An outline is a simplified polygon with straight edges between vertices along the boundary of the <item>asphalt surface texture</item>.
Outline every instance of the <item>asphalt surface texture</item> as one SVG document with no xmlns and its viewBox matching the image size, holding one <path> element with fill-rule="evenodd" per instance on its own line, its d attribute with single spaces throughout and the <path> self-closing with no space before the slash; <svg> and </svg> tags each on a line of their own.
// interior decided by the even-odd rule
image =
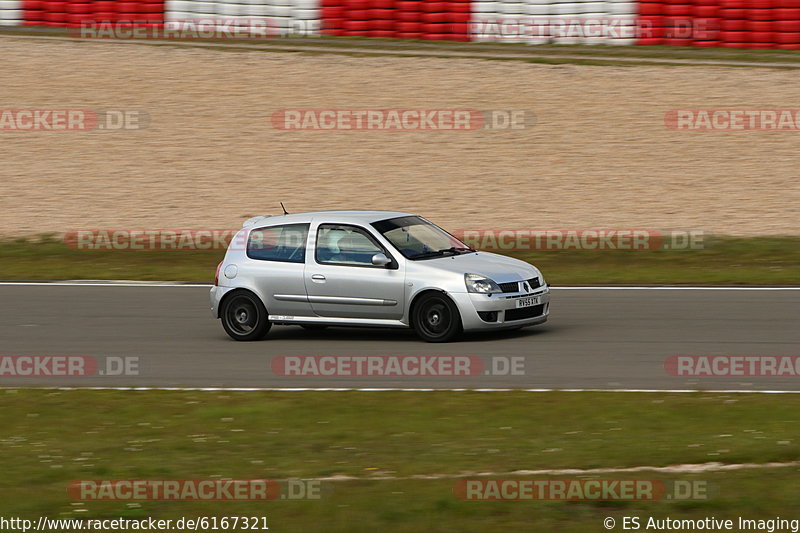
<svg viewBox="0 0 800 533">
<path fill-rule="evenodd" d="M 800 356 L 800 291 L 747 290 L 553 289 L 550 319 L 546 324 L 511 332 L 466 334 L 459 342 L 432 344 L 419 341 L 411 331 L 338 327 L 312 332 L 296 326 L 275 326 L 263 341 L 243 343 L 228 339 L 219 322 L 210 316 L 207 287 L 175 286 L 105 286 L 1 285 L 0 358 L 17 362 L 0 367 L 0 386 L 93 387 L 149 387 L 487 389 L 618 389 L 800 391 L 800 377 L 790 375 L 749 377 L 674 376 L 669 372 L 669 356 L 684 355 L 715 356 Z M 304 376 L 280 376 L 293 356 L 332 356 L 349 359 L 351 374 L 358 356 L 395 356 L 395 362 L 406 356 L 471 356 L 468 375 L 440 375 L 449 368 L 437 366 L 434 375 L 321 375 L 321 365 L 303 367 Z M 6 356 L 87 356 L 92 375 L 53 376 L 39 367 L 36 376 L 21 376 L 18 360 Z M 305 358 L 303 365 L 324 360 Z M 391 357 L 381 359 L 386 366 Z"/>
</svg>

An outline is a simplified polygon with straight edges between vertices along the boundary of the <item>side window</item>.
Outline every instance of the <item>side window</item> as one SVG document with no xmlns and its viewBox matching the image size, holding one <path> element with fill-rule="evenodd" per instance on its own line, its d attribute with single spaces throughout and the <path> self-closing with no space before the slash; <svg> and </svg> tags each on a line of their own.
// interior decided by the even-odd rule
<svg viewBox="0 0 800 533">
<path fill-rule="evenodd" d="M 351 226 L 327 224 L 319 225 L 317 234 L 316 257 L 316 262 L 358 266 L 372 266 L 372 257 L 376 254 L 385 252 L 365 230 Z"/>
<path fill-rule="evenodd" d="M 251 230 L 247 245 L 247 257 L 258 260 L 303 263 L 305 259 L 305 253 L 309 224 L 295 224 L 291 225 L 275 226 Z"/>
</svg>

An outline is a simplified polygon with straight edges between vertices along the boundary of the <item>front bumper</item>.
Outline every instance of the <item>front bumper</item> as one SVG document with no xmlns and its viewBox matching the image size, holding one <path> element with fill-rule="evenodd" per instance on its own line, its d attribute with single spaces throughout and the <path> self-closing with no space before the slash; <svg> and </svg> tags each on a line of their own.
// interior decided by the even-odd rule
<svg viewBox="0 0 800 533">
<path fill-rule="evenodd" d="M 511 328 L 528 326 L 542 323 L 547 320 L 549 313 L 550 290 L 549 285 L 528 293 L 507 293 L 490 295 L 470 293 L 449 293 L 459 309 L 464 330 L 479 330 Z M 517 302 L 520 298 L 535 297 L 539 297 L 539 304 L 530 308 L 516 308 Z M 484 320 L 488 314 L 495 314 L 496 321 Z M 479 313 L 483 314 L 483 319 Z"/>
</svg>

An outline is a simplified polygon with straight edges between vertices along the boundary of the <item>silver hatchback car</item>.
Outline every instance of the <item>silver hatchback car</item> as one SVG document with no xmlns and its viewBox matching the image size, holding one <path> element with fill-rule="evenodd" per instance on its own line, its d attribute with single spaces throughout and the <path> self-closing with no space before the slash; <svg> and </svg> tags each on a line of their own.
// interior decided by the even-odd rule
<svg viewBox="0 0 800 533">
<path fill-rule="evenodd" d="M 310 329 L 321 329 L 327 326 L 360 326 L 412 328 L 421 339 L 430 342 L 445 342 L 454 339 L 461 331 L 512 329 L 543 323 L 549 315 L 549 288 L 539 270 L 526 262 L 491 253 L 476 251 L 424 218 L 409 213 L 380 211 L 329 211 L 255 217 L 247 220 L 231 242 L 224 259 L 218 266 L 214 285 L 210 292 L 212 316 L 220 319 L 229 336 L 238 341 L 256 340 L 265 336 L 272 324 L 298 325 Z"/>
</svg>

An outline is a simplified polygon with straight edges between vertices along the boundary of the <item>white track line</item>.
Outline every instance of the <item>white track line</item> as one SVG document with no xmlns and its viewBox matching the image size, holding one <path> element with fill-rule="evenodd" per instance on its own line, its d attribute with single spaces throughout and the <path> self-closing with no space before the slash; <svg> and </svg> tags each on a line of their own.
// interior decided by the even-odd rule
<svg viewBox="0 0 800 533">
<path fill-rule="evenodd" d="M 94 281 L 90 280 L 84 281 L 74 280 L 76 281 L 28 282 L 22 282 L 8 281 L 0 282 L 0 286 L 68 286 L 91 287 L 172 287 L 205 288 L 210 288 L 212 284 L 161 282 L 142 282 L 122 280 L 116 281 Z M 678 291 L 687 290 L 732 291 L 800 291 L 800 287 L 796 286 L 776 287 L 739 287 L 735 286 L 729 287 L 711 286 L 707 287 L 701 286 L 557 286 L 551 290 L 674 290 Z"/>
<path fill-rule="evenodd" d="M 172 391 L 195 392 L 489 392 L 537 392 L 541 393 L 552 392 L 649 393 L 668 393 L 745 394 L 800 394 L 800 390 L 769 390 L 725 389 L 720 390 L 710 389 L 584 389 L 574 388 L 566 389 L 544 388 L 525 389 L 503 388 L 352 388 L 335 388 L 289 387 L 285 388 L 273 387 L 155 387 L 63 386 L 14 386 L 2 385 L 0 390 L 38 389 L 43 390 L 72 391 L 90 390 L 103 391 Z"/>
<path fill-rule="evenodd" d="M 695 474 L 700 473 L 752 469 L 786 468 L 800 466 L 800 461 L 783 462 L 730 464 L 715 462 L 692 464 L 679 464 L 660 467 L 654 466 L 644 466 L 609 468 L 579 469 L 577 468 L 555 469 L 519 470 L 508 472 L 481 472 L 458 474 L 421 474 L 405 476 L 393 476 L 383 475 L 364 477 L 338 475 L 315 478 L 302 478 L 306 480 L 333 482 L 360 481 L 385 481 L 460 479 L 481 477 L 530 476 L 582 476 L 604 474 L 651 472 L 674 474 Z"/>
</svg>

